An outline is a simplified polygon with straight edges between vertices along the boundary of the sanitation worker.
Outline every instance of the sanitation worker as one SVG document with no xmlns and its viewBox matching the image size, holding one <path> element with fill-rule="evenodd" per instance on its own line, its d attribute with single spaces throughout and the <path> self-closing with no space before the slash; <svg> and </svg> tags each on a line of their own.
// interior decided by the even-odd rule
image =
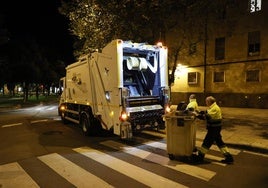
<svg viewBox="0 0 268 188">
<path fill-rule="evenodd" d="M 202 162 L 204 159 L 205 154 L 207 153 L 209 149 L 212 145 L 215 142 L 225 158 L 221 162 L 228 164 L 230 164 L 234 162 L 233 158 L 224 142 L 223 142 L 221 134 L 222 116 L 220 107 L 217 105 L 216 100 L 214 97 L 210 96 L 206 98 L 206 104 L 209 108 L 205 112 L 201 113 L 201 111 L 197 117 L 200 119 L 202 119 L 206 120 L 207 129 L 207 133 L 203 141 L 201 148 L 198 149 L 197 154 L 193 154 L 193 158 L 194 162 Z"/>
<path fill-rule="evenodd" d="M 191 94 L 189 97 L 189 102 L 186 108 L 186 110 L 199 112 L 198 108 L 198 104 L 196 99 L 196 95 L 195 94 Z"/>
</svg>

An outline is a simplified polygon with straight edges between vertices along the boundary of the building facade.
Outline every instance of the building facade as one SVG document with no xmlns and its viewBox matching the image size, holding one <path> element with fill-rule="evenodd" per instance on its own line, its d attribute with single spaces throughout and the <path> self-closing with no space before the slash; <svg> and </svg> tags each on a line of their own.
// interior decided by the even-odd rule
<svg viewBox="0 0 268 188">
<path fill-rule="evenodd" d="M 232 0 L 225 4 L 215 5 L 211 6 L 203 15 L 192 14 L 193 18 L 199 22 L 195 23 L 191 21 L 191 27 L 186 28 L 184 32 L 170 31 L 166 38 L 167 46 L 171 48 L 170 55 L 171 53 L 170 62 L 174 61 L 173 66 L 176 65 L 174 82 L 171 87 L 171 100 L 173 104 L 177 104 L 182 101 L 187 101 L 190 94 L 195 93 L 200 105 L 204 105 L 205 96 L 213 95 L 221 106 L 230 107 L 261 108 L 268 108 L 268 23 L 266 19 L 268 16 L 268 2 L 259 0 Z M 174 58 L 175 41 L 185 44 L 178 51 L 177 58 Z M 195 29 L 192 25 L 196 26 Z"/>
</svg>

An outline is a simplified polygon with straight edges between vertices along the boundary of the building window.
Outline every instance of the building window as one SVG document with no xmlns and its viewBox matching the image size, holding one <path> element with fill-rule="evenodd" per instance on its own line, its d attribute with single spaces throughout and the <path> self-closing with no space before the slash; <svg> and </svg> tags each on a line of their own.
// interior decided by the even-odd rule
<svg viewBox="0 0 268 188">
<path fill-rule="evenodd" d="M 249 32 L 248 35 L 248 55 L 251 56 L 260 55 L 260 31 L 255 31 L 253 32 Z"/>
<path fill-rule="evenodd" d="M 189 55 L 191 55 L 195 54 L 197 50 L 196 43 L 191 43 L 189 47 Z"/>
<path fill-rule="evenodd" d="M 220 71 L 218 72 L 214 72 L 213 81 L 213 82 L 217 83 L 221 82 L 225 82 L 225 72 L 224 71 Z"/>
<path fill-rule="evenodd" d="M 197 72 L 188 72 L 188 84 L 197 84 L 198 82 L 198 76 Z"/>
<path fill-rule="evenodd" d="M 221 38 L 217 38 L 215 41 L 215 60 L 220 60 L 224 59 L 225 55 L 225 38 L 223 37 Z"/>
<path fill-rule="evenodd" d="M 246 73 L 246 82 L 259 82 L 260 80 L 260 70 L 247 70 Z"/>
<path fill-rule="evenodd" d="M 261 10 L 261 0 L 249 0 L 249 9 L 250 13 L 253 13 Z"/>
</svg>

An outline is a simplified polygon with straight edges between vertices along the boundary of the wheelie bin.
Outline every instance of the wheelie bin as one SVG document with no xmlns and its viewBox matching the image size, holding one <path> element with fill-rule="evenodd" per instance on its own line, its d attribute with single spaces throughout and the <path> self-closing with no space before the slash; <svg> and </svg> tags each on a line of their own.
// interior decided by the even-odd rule
<svg viewBox="0 0 268 188">
<path fill-rule="evenodd" d="M 195 150 L 196 134 L 195 115 L 188 113 L 185 114 L 183 111 L 173 111 L 173 112 L 166 114 L 164 117 L 166 128 L 166 135 L 167 151 L 170 159 L 174 161 L 175 157 L 179 157 L 179 159 L 183 159 L 191 156 L 192 154 Z"/>
</svg>

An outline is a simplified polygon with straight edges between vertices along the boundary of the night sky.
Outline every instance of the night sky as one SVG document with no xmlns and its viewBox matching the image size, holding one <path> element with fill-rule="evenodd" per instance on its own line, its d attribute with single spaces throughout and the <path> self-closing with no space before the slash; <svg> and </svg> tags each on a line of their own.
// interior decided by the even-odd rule
<svg viewBox="0 0 268 188">
<path fill-rule="evenodd" d="M 65 64 L 69 64 L 73 62 L 72 49 L 72 38 L 69 34 L 68 27 L 68 20 L 62 15 L 58 12 L 58 8 L 60 5 L 60 0 L 7 0 L 3 1 L 3 0 L 0 3 L 1 4 L 0 9 L 2 15 L 4 15 L 4 21 L 11 36 L 25 38 L 29 37 L 34 38 L 41 47 L 46 49 L 50 52 L 50 56 L 63 60 Z"/>
</svg>

